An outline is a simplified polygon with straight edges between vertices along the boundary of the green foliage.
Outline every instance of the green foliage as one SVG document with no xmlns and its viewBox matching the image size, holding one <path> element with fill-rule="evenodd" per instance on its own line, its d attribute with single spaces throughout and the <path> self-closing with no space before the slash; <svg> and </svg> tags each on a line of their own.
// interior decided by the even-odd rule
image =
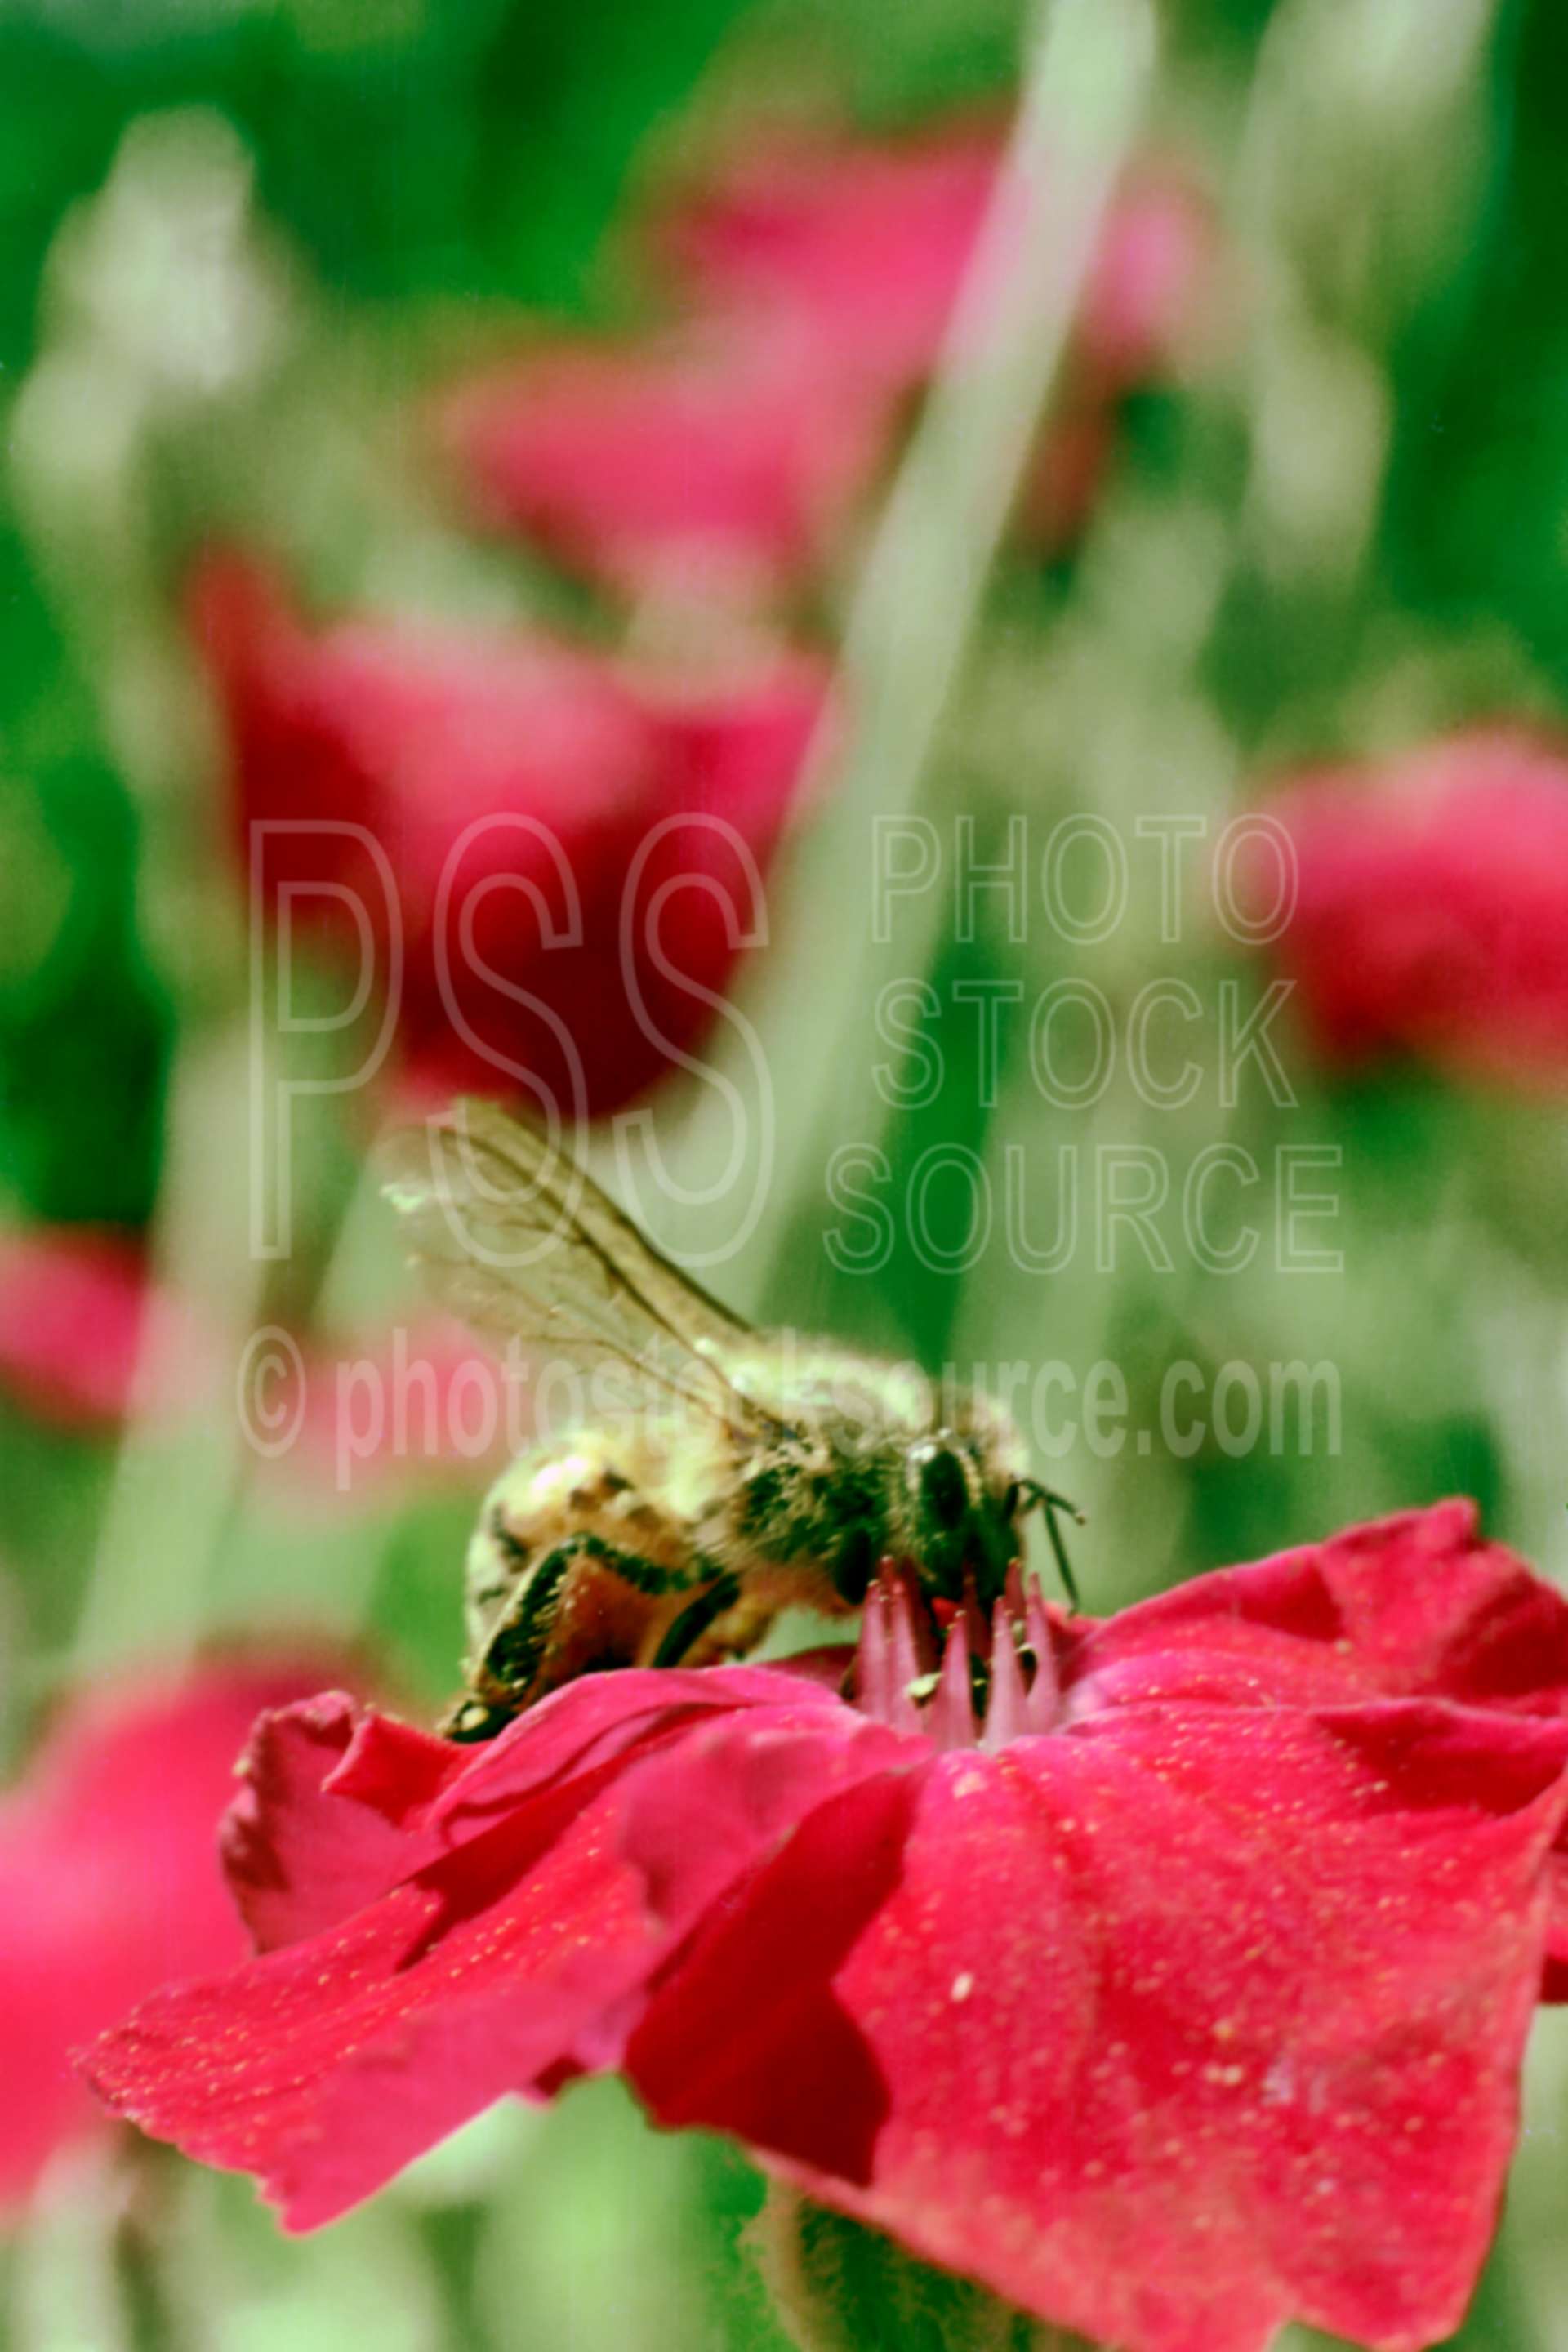
<svg viewBox="0 0 1568 2352">
<path fill-rule="evenodd" d="M 630 194 L 724 103 L 790 103 L 828 84 L 873 126 L 1005 99 L 1032 20 L 1018 0 L 599 0 L 586 12 L 492 0 L 18 0 L 0 16 L 0 393 L 13 424 L 29 369 L 58 342 L 60 256 L 135 124 L 193 108 L 229 124 L 255 167 L 250 251 L 286 257 L 279 351 L 226 398 L 150 412 L 122 469 L 56 507 L 19 454 L 0 553 L 0 1190 L 6 1221 L 151 1226 L 167 1194 L 172 1064 L 202 1055 L 244 1012 L 238 910 L 215 857 L 216 767 L 166 624 L 169 553 L 217 523 L 273 520 L 323 596 L 606 621 L 529 557 L 468 545 L 405 441 L 398 404 L 444 357 L 531 307 L 591 315 L 637 291 L 605 268 Z M 970 814 L 985 858 L 1017 809 L 1043 834 L 1059 814 L 1191 808 L 1217 824 L 1277 762 L 1380 750 L 1500 709 L 1556 720 L 1568 696 L 1568 340 L 1560 187 L 1568 21 L 1551 0 L 1499 0 L 1446 79 L 1417 9 L 1364 0 L 1359 44 L 1327 0 L 1204 0 L 1172 16 L 1155 126 L 1202 157 L 1246 258 L 1247 299 L 1209 368 L 1126 404 L 1113 472 L 1084 545 L 1045 559 L 1008 547 L 922 804 L 943 835 Z M 999 1248 L 967 1263 L 970 1190 L 939 1176 L 921 1247 L 902 1214 L 875 1280 L 829 1263 L 821 1186 L 774 1205 L 778 1314 L 918 1360 L 1114 1359 L 1146 1427 L 1168 1364 L 1332 1358 L 1343 1374 L 1343 1443 L 1335 1452 L 1161 1450 L 1049 1465 L 1092 1518 L 1073 1556 L 1092 1609 L 1383 1509 L 1464 1490 L 1549 1570 L 1563 1567 L 1559 1327 L 1567 1265 L 1560 1109 L 1471 1097 L 1414 1072 L 1329 1085 L 1293 1064 L 1297 1101 L 1201 1099 L 1156 1130 L 1178 1171 L 1219 1134 L 1264 1158 L 1281 1139 L 1337 1149 L 1342 1272 L 1304 1284 L 1121 1262 L 1021 1276 Z M 234 2185 L 187 2179 L 168 2261 L 207 2296 L 193 2342 L 244 2352 L 373 2334 L 378 2343 L 493 2352 L 524 2339 L 590 2352 L 780 2352 L 750 2247 L 759 2179 L 717 2143 L 654 2140 L 617 2092 L 595 2085 L 543 2119 L 511 2117 L 321 2241 L 284 2246 Z M 942 938 L 910 981 L 930 992 L 902 1064 L 864 1007 L 853 1081 L 941 1054 L 942 1084 L 887 1104 L 889 1198 L 944 1151 L 996 1172 L 1011 1145 L 1052 1168 L 1058 1147 L 1146 1139 L 1150 1122 L 1125 1086 L 1086 1114 L 1047 1106 L 1029 1073 L 1028 1007 L 1056 979 L 1091 977 L 1121 1014 L 1148 980 L 1177 967 L 1211 1009 L 1247 961 L 1195 924 L 1173 958 L 1144 901 L 1103 950 L 1047 936 Z M 310 1623 L 365 1640 L 421 1708 L 455 1688 L 461 1560 L 477 1496 L 459 1486 L 313 1500 L 215 1472 L 221 1559 L 197 1559 L 195 1636 Z M 14 1399 L 0 1406 L 7 1759 L 71 1656 L 110 1519 L 114 1450 L 102 1436 L 47 1431 Z M 807 2227 L 857 2352 L 1016 2341 L 960 2283 L 910 2281 L 880 2242 L 818 2215 Z M 1558 2264 L 1536 2193 L 1557 2128 L 1550 2118 L 1523 2157 L 1524 2200 L 1457 2343 L 1472 2352 L 1543 2348 Z M 345 1273 L 341 1232 L 360 1139 L 331 1100 L 306 1115 L 300 1262 L 258 1274 L 257 1294 L 300 1321 Z M 0 2348 L 26 2352 L 89 2339 L 37 2331 L 32 2279 L 72 2274 L 83 2240 L 40 2233 L 0 2252 Z M 188 1528 L 198 1466 L 170 1448 L 152 1478 L 176 1529 Z M 1016 982 L 991 1071 L 968 990 Z M 239 1126 L 211 1138 L 208 1169 L 241 1166 Z M 365 1289 L 384 1304 L 396 1277 L 383 1238 Z M 1042 1178 L 1030 1210 L 1043 1230 L 1060 1202 Z"/>
</svg>

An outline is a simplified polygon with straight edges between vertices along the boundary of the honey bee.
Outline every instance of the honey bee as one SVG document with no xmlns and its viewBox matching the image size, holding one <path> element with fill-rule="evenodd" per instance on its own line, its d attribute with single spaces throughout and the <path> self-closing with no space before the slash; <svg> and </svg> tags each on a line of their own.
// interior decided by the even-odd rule
<svg viewBox="0 0 1568 2352">
<path fill-rule="evenodd" d="M 561 1356 L 594 1386 L 595 1408 L 565 1435 L 524 1449 L 487 1496 L 466 1559 L 466 1689 L 442 1727 L 451 1738 L 480 1740 L 569 1678 L 610 1666 L 707 1664 L 744 1655 L 792 1602 L 835 1616 L 858 1610 L 885 1558 L 907 1564 L 931 1597 L 992 1609 L 1019 1553 L 1023 1517 L 1041 1507 L 1064 1582 L 1074 1592 L 1055 1516 L 1072 1507 L 1028 1475 L 1022 1440 L 1010 1417 L 976 1390 L 948 1398 L 939 1416 L 929 1384 L 912 1371 L 830 1344 L 750 1328 L 658 1253 L 568 1154 L 542 1133 L 478 1100 L 399 1139 L 385 1190 L 447 1303 L 482 1335 Z"/>
</svg>

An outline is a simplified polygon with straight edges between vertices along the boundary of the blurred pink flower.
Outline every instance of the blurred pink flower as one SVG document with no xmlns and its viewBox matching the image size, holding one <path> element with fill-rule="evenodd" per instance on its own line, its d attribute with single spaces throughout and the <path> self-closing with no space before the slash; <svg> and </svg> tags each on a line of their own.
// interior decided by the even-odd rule
<svg viewBox="0 0 1568 2352">
<path fill-rule="evenodd" d="M 236 834 L 267 915 L 291 891 L 290 923 L 359 961 L 368 943 L 383 990 L 396 977 L 396 1043 L 406 1065 L 433 1087 L 539 1085 L 569 1114 L 606 1112 L 648 1087 L 706 1035 L 742 944 L 763 925 L 760 880 L 798 792 L 806 747 L 826 706 L 826 674 L 808 656 L 770 646 L 713 681 L 656 677 L 530 634 L 490 634 L 363 618 L 309 630 L 276 577 L 247 557 L 212 557 L 195 579 L 190 608 L 228 726 Z"/>
<path fill-rule="evenodd" d="M 661 243 L 687 283 L 708 303 L 796 325 L 847 373 L 906 389 L 931 373 L 992 194 L 1003 147 L 1002 129 L 990 121 L 953 121 L 895 142 L 836 140 L 826 135 L 756 142 L 668 217 Z M 1171 369 L 1203 310 L 1215 269 L 1215 228 L 1207 205 L 1179 168 L 1149 161 L 1132 174 L 1108 211 L 1078 322 L 1076 362 L 1103 393 L 1120 392 Z"/>
<path fill-rule="evenodd" d="M 320 1653 L 216 1662 L 181 1678 L 157 1674 L 73 1698 L 57 1718 L 18 1785 L 0 1797 L 0 2209 L 25 2201 L 56 2150 L 103 2129 L 106 2116 L 72 2072 L 68 2054 L 168 1978 L 224 1968 L 241 1959 L 247 1942 L 238 1914 L 216 1868 L 216 1818 L 234 1793 L 233 1771 L 257 1714 L 300 1699 L 342 1664 Z"/>
<path fill-rule="evenodd" d="M 735 330 L 679 345 L 546 345 L 463 383 L 438 404 L 438 427 L 479 509 L 489 520 L 534 536 L 568 565 L 632 589 L 745 590 L 807 573 L 837 534 L 879 465 L 889 435 L 889 403 L 858 389 L 807 341 L 789 334 Z"/>
<path fill-rule="evenodd" d="M 1109 212 L 1076 328 L 1079 368 L 1107 391 L 1123 391 L 1184 373 L 1189 362 L 1206 354 L 1215 336 L 1219 251 L 1217 224 L 1207 200 L 1179 162 L 1151 159 L 1133 168 Z"/>
<path fill-rule="evenodd" d="M 240 1412 L 268 1468 L 317 1500 L 330 1488 L 362 1495 L 399 1475 L 427 1475 L 502 1458 L 527 1436 L 526 1417 L 508 1393 L 501 1368 L 447 1319 L 427 1315 L 411 1327 L 337 1336 L 269 1334 L 241 1398 L 239 1366 L 203 1315 L 153 1282 L 143 1255 L 130 1238 L 71 1227 L 0 1234 L 0 1390 L 47 1424 L 95 1433 L 110 1433 L 137 1412 L 172 1420 L 201 1413 Z"/>
<path fill-rule="evenodd" d="M 1293 987 L 1313 1044 L 1325 1061 L 1354 1067 L 1405 1054 L 1452 1072 L 1560 1085 L 1568 1076 L 1568 748 L 1501 725 L 1438 740 L 1386 762 L 1308 772 L 1279 786 L 1261 805 L 1289 838 L 1295 883 L 1294 911 L 1268 953 Z M 1260 924 L 1281 904 L 1281 862 L 1273 845 L 1259 841 L 1249 886 Z"/>
<path fill-rule="evenodd" d="M 731 2132 L 788 2180 L 1047 2319 L 1130 2352 L 1258 2352 L 1290 2316 L 1398 2352 L 1456 2326 L 1487 2246 L 1516 2126 L 1519 2061 L 1563 1903 L 1554 1858 L 1568 1802 L 1568 1607 L 1450 1503 L 1215 1577 L 1103 1623 L 1065 1620 L 1015 1587 L 989 1634 L 958 1616 L 939 1673 L 906 1589 L 885 1583 L 868 1609 L 850 1703 L 845 1650 L 786 1666 L 619 1672 L 569 1684 L 479 1748 L 453 1747 L 331 1696 L 263 1723 L 224 1846 L 260 1956 L 229 1973 L 162 1991 L 89 2053 L 90 2074 L 115 2106 L 202 2159 L 254 2172 L 297 2229 L 325 2221 L 369 2194 L 434 2139 L 502 2095 L 547 2098 L 584 2072 L 623 2070 L 657 2122 Z"/>
<path fill-rule="evenodd" d="M 857 141 L 826 132 L 764 135 L 749 142 L 710 179 L 693 187 L 659 226 L 658 242 L 687 287 L 707 304 L 795 326 L 830 354 L 841 371 L 899 388 L 918 383 L 933 366 L 992 190 L 1003 144 L 1000 125 L 985 121 L 955 122 L 892 142 Z"/>
<path fill-rule="evenodd" d="M 130 1410 L 151 1300 L 144 1258 L 130 1236 L 79 1227 L 52 1227 L 0 1234 L 0 1386 L 45 1421 L 90 1429 L 117 1422 Z M 182 1350 L 194 1352 L 199 1345 L 192 1318 L 165 1307 L 177 1317 Z M 205 1360 L 199 1373 L 193 1363 L 189 1394 L 201 1393 L 213 1370 Z"/>
<path fill-rule="evenodd" d="M 569 564 L 626 589 L 692 583 L 720 588 L 797 581 L 833 550 L 851 513 L 889 457 L 909 402 L 932 373 L 993 189 L 1003 142 L 994 122 L 960 122 L 893 142 L 764 135 L 659 221 L 654 245 L 696 310 L 681 341 L 626 345 L 551 343 L 457 385 L 437 404 L 439 430 L 479 509 L 492 520 L 533 536 Z M 1179 170 L 1148 162 L 1111 206 L 1083 301 L 1065 403 L 1045 436 L 1037 474 L 1021 502 L 1022 530 L 1053 550 L 1080 530 L 1113 447 L 1113 404 L 1123 393 L 1174 369 L 1200 340 L 1214 270 L 1215 231 L 1208 208 Z"/>
<path fill-rule="evenodd" d="M 428 1316 L 416 1324 L 329 1345 L 319 1339 L 281 1374 L 279 1393 L 261 1400 L 276 1421 L 297 1429 L 280 1463 L 318 1496 L 331 1487 L 345 1498 L 382 1496 L 391 1483 L 450 1475 L 470 1484 L 477 1465 L 498 1469 L 527 1442 L 532 1428 L 526 1394 L 510 1395 L 502 1366 L 452 1320 Z"/>
</svg>

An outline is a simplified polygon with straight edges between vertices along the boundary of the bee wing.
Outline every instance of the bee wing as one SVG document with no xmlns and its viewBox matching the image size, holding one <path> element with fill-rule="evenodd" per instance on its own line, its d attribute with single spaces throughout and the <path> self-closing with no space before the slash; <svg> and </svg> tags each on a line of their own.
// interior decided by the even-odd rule
<svg viewBox="0 0 1568 2352">
<path fill-rule="evenodd" d="M 757 1410 L 727 1378 L 721 1360 L 749 1336 L 749 1327 L 720 1306 L 653 1247 L 557 1139 L 477 1098 L 464 1098 L 441 1119 L 402 1133 L 384 1150 L 385 1195 L 408 1223 L 415 1260 L 427 1269 L 444 1303 L 485 1337 L 551 1350 L 595 1373 L 612 1368 L 634 1402 L 675 1400 L 732 1424 L 758 1421 Z"/>
</svg>

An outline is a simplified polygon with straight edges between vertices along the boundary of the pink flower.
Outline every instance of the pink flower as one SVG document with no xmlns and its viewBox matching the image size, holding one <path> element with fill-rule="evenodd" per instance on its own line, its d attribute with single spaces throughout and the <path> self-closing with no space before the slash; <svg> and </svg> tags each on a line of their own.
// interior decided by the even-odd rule
<svg viewBox="0 0 1568 2352">
<path fill-rule="evenodd" d="M 896 142 L 840 141 L 826 134 L 757 140 L 671 214 L 660 228 L 661 246 L 686 283 L 707 302 L 787 320 L 834 352 L 841 366 L 889 384 L 910 384 L 928 374 L 934 362 L 992 191 L 1002 146 L 998 126 L 988 121 L 955 123 Z"/>
<path fill-rule="evenodd" d="M 1515 2126 L 1518 2068 L 1559 1901 L 1554 1856 L 1568 1801 L 1568 1608 L 1450 1504 L 1213 1578 L 1102 1624 L 1064 1621 L 1015 1589 L 989 1637 L 961 1616 L 934 1675 L 906 1591 L 868 1609 L 852 1703 L 839 1694 L 847 1652 L 780 1667 L 620 1672 L 569 1685 L 479 1748 L 456 1748 L 332 1696 L 282 1712 L 260 1727 L 225 1853 L 260 1957 L 158 1994 L 89 2054 L 90 2074 L 114 2105 L 200 2158 L 255 2172 L 295 2228 L 333 2218 L 464 2118 L 506 2093 L 543 2099 L 583 2073 L 619 2067 L 658 2122 L 731 2132 L 786 2179 L 1050 2321 L 1131 2352 L 1258 2352 L 1291 2315 L 1392 2352 L 1429 2343 L 1456 2325 L 1489 2240 Z"/>
<path fill-rule="evenodd" d="M 57 2149 L 102 2130 L 105 2116 L 71 2072 L 67 2054 L 171 1975 L 219 1969 L 241 1960 L 246 1941 L 233 1902 L 216 1870 L 216 1819 L 232 1792 L 234 1767 L 258 1710 L 289 1706 L 316 1686 L 331 1660 L 264 1657 L 208 1665 L 184 1681 L 166 1675 L 73 1698 L 54 1724 L 19 1785 L 0 1798 L 0 2207 L 26 2198 Z"/>
<path fill-rule="evenodd" d="M 1352 1067 L 1406 1054 L 1449 1071 L 1542 1084 L 1568 1077 L 1568 751 L 1518 730 L 1500 726 L 1437 740 L 1384 765 L 1312 772 L 1284 784 L 1262 806 L 1289 835 L 1295 877 L 1295 908 L 1269 952 L 1293 986 L 1314 1045 L 1327 1062 Z M 1253 886 L 1260 924 L 1282 903 L 1280 858 L 1260 846 Z"/>
<path fill-rule="evenodd" d="M 328 1495 L 381 1498 L 393 1482 L 452 1475 L 471 1485 L 476 1465 L 500 1469 L 529 1433 L 530 1423 L 494 1355 L 477 1348 L 456 1323 L 434 1316 L 414 1325 L 344 1337 L 331 1346 L 319 1338 L 289 1357 L 268 1348 L 255 1370 L 255 1386 L 247 1405 L 267 1466 L 289 1479 L 292 1493 L 316 1502 Z"/>
<path fill-rule="evenodd" d="M 209 1387 L 215 1364 L 202 1350 L 194 1318 L 153 1296 L 141 1250 L 129 1236 L 89 1228 L 50 1227 L 0 1234 L 0 1384 L 46 1422 L 89 1429 L 116 1423 L 129 1412 L 150 1317 L 156 1312 L 173 1319 L 182 1352 L 192 1358 L 186 1400 Z"/>
<path fill-rule="evenodd" d="M 259 872 L 265 910 L 295 890 L 289 920 L 361 967 L 367 942 L 382 991 L 395 987 L 397 1037 L 405 1062 L 432 1086 L 538 1082 L 566 1111 L 605 1112 L 647 1087 L 705 1035 L 744 938 L 762 927 L 759 880 L 790 812 L 825 698 L 825 676 L 814 660 L 770 648 L 718 681 L 655 679 L 535 635 L 477 633 L 370 619 L 308 630 L 276 579 L 246 558 L 210 559 L 192 590 L 195 628 L 220 696 L 232 751 L 235 820 L 247 872 Z"/>
<path fill-rule="evenodd" d="M 735 588 L 800 577 L 823 554 L 876 470 L 888 435 L 889 403 L 858 391 L 804 338 L 750 330 L 658 346 L 548 345 L 462 384 L 440 404 L 439 428 L 479 506 L 491 521 L 534 536 L 568 565 L 634 590 L 698 584 Z"/>
<path fill-rule="evenodd" d="M 894 445 L 906 404 L 932 373 L 994 184 L 1002 140 L 992 123 L 960 123 L 899 142 L 763 139 L 659 224 L 657 243 L 698 310 L 680 340 L 648 344 L 553 343 L 459 385 L 438 404 L 439 430 L 477 505 L 493 521 L 535 537 L 569 565 L 624 588 L 794 583 L 831 551 Z M 1026 531 L 1054 548 L 1080 528 L 1110 451 L 1112 403 L 1123 393 L 1173 368 L 1200 325 L 1215 240 L 1205 206 L 1175 170 L 1145 164 L 1110 210 L 1079 321 L 1069 409 L 1050 431 L 1021 516 Z"/>
<path fill-rule="evenodd" d="M 901 388 L 920 382 L 935 362 L 991 197 L 1003 146 L 998 127 L 986 121 L 958 121 L 892 142 L 837 141 L 827 136 L 758 142 L 668 219 L 663 244 L 684 278 L 708 302 L 793 323 L 834 358 L 843 371 Z M 1177 171 L 1149 163 L 1131 180 L 1108 214 L 1079 324 L 1079 360 L 1106 392 L 1120 391 L 1165 370 L 1179 349 L 1212 271 L 1214 232 L 1206 206 Z"/>
<path fill-rule="evenodd" d="M 153 1282 L 143 1255 L 129 1237 L 88 1229 L 47 1228 L 0 1234 L 0 1389 L 47 1424 L 96 1434 L 110 1432 L 138 1412 L 170 1420 L 235 1411 L 240 1369 L 202 1313 Z M 455 1323 L 432 1317 L 411 1328 L 341 1336 L 334 1346 L 319 1335 L 280 1338 L 244 1367 L 252 1374 L 242 1409 L 266 1465 L 319 1497 L 326 1487 L 359 1491 L 404 1472 L 422 1473 L 506 1455 L 523 1430 L 493 1358 L 475 1349 Z"/>
<path fill-rule="evenodd" d="M 1149 162 L 1133 170 L 1109 212 L 1076 331 L 1079 363 L 1106 391 L 1126 391 L 1181 371 L 1188 358 L 1201 355 L 1213 337 L 1217 231 L 1208 204 L 1180 165 Z"/>
</svg>

